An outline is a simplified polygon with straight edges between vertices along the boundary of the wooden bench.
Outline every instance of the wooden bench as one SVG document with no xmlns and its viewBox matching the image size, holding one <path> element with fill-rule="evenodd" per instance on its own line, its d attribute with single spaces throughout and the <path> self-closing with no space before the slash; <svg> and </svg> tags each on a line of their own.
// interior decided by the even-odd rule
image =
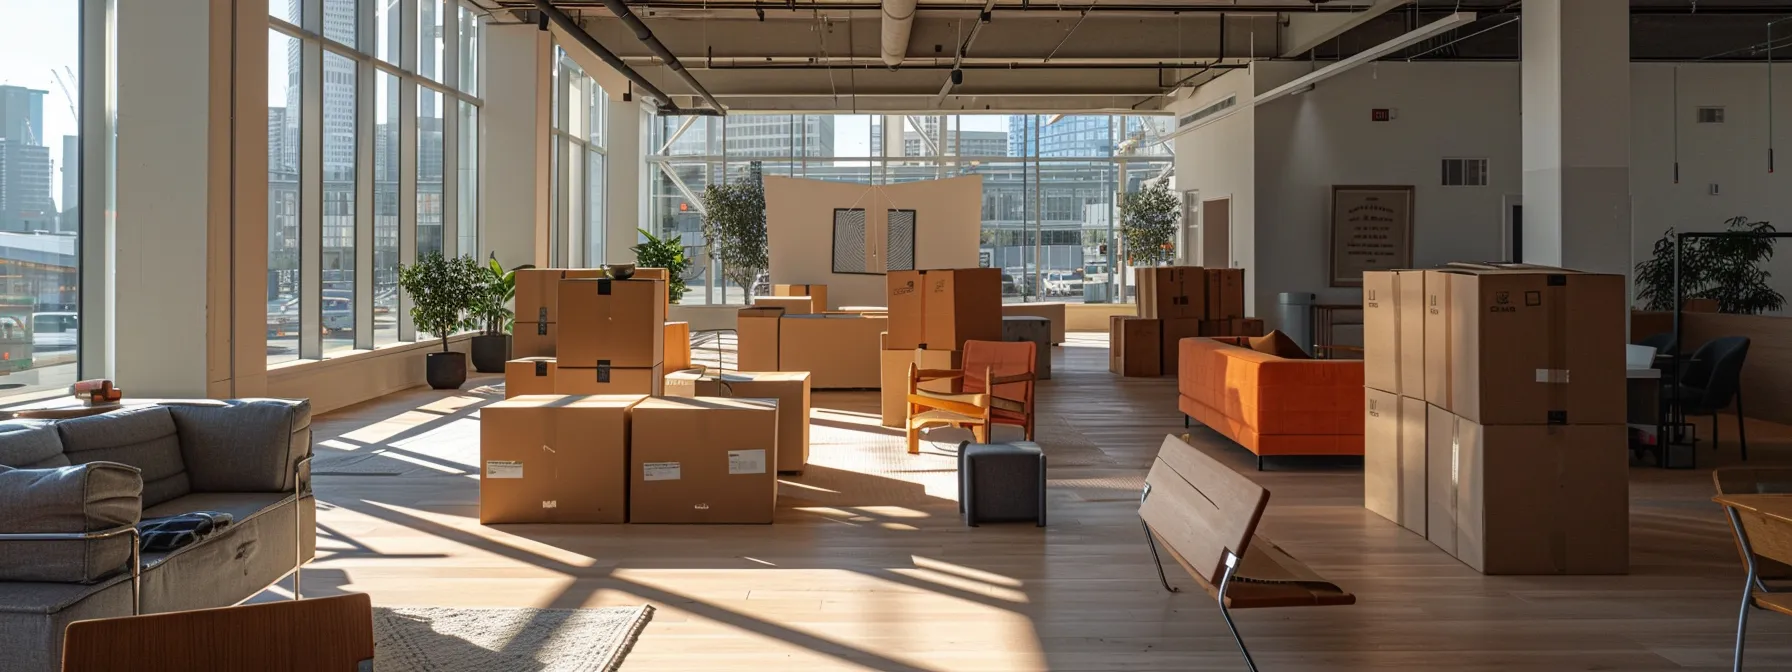
<svg viewBox="0 0 1792 672">
<path fill-rule="evenodd" d="M 1713 500 L 1725 507 L 1747 570 L 1747 574 L 1739 615 L 1732 669 L 1742 670 L 1747 625 L 1750 607 L 1792 615 L 1792 589 L 1771 586 L 1763 581 L 1761 564 L 1770 560 L 1785 566 L 1792 563 L 1792 494 L 1720 494 Z"/>
<path fill-rule="evenodd" d="M 1167 436 L 1146 478 L 1139 513 L 1160 580 L 1169 592 L 1180 592 L 1168 582 L 1158 550 L 1159 543 L 1217 602 L 1222 615 L 1251 671 L 1257 669 L 1229 613 L 1231 609 L 1354 605 L 1355 596 L 1323 578 L 1270 541 L 1254 534 L 1270 496 L 1268 490 L 1174 436 Z"/>
</svg>

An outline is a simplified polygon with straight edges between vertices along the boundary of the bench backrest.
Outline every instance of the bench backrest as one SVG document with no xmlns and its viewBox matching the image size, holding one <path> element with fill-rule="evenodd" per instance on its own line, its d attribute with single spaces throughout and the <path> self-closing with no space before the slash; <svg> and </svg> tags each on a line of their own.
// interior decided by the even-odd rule
<svg viewBox="0 0 1792 672">
<path fill-rule="evenodd" d="M 1166 436 L 1146 479 L 1148 489 L 1140 506 L 1140 516 L 1165 544 L 1201 579 L 1212 585 L 1219 584 L 1225 569 L 1225 557 L 1227 550 L 1242 558 L 1269 499 L 1268 490 L 1174 436 Z"/>
</svg>

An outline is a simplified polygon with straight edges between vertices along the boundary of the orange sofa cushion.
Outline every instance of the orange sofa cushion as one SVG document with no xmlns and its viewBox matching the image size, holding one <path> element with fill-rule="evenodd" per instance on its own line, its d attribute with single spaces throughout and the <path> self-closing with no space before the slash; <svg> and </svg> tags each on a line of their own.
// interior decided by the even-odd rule
<svg viewBox="0 0 1792 672">
<path fill-rule="evenodd" d="M 1235 345 L 1243 339 L 1188 338 L 1179 342 L 1178 382 L 1179 406 L 1184 413 L 1224 434 L 1259 454 L 1362 454 L 1363 425 L 1363 373 L 1361 360 L 1300 360 L 1286 359 Z"/>
</svg>

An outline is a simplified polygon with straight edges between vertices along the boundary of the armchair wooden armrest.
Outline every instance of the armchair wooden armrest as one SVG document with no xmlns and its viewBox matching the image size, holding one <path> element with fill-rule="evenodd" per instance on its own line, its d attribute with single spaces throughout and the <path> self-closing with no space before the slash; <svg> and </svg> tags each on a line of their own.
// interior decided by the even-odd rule
<svg viewBox="0 0 1792 672">
<path fill-rule="evenodd" d="M 975 417 L 984 417 L 992 406 L 990 396 L 985 394 L 935 395 L 912 393 L 906 398 L 909 404 Z"/>
<path fill-rule="evenodd" d="M 1011 375 L 994 377 L 988 382 L 992 386 L 1036 381 L 1036 374 L 1031 372 Z"/>
<path fill-rule="evenodd" d="M 964 372 L 960 370 L 940 369 L 916 369 L 915 374 L 916 379 L 923 382 L 934 380 L 964 378 Z"/>
</svg>

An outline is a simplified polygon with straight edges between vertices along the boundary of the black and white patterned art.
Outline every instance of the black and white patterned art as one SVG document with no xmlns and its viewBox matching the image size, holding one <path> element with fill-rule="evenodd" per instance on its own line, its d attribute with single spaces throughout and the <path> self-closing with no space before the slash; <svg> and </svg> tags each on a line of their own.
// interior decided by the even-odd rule
<svg viewBox="0 0 1792 672">
<path fill-rule="evenodd" d="M 832 271 L 836 273 L 867 273 L 867 228 L 866 211 L 862 209 L 849 209 L 839 208 L 834 210 L 833 245 Z"/>
<path fill-rule="evenodd" d="M 885 271 L 915 270 L 916 232 L 916 211 L 891 209 L 888 213 L 887 226 L 887 239 Z"/>
</svg>

